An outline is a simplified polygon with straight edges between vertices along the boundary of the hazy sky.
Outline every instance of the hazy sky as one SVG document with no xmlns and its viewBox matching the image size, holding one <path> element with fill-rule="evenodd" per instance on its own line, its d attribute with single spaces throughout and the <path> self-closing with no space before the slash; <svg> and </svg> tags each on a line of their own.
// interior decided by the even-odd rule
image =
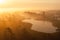
<svg viewBox="0 0 60 40">
<path fill-rule="evenodd" d="M 5 0 L 5 2 L 4 3 L 0 3 L 0 8 L 16 8 L 20 9 L 18 8 L 23 9 L 39 9 L 37 10 L 41 9 L 45 10 L 46 9 L 60 9 L 60 0 Z"/>
</svg>

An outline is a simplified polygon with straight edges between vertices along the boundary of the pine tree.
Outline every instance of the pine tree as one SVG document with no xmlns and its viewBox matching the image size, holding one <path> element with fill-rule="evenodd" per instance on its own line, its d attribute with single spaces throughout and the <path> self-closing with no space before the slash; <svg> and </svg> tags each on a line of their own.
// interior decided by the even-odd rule
<svg viewBox="0 0 60 40">
<path fill-rule="evenodd" d="M 11 29 L 12 28 L 6 28 L 4 32 L 4 40 L 16 40 L 15 36 Z"/>
</svg>

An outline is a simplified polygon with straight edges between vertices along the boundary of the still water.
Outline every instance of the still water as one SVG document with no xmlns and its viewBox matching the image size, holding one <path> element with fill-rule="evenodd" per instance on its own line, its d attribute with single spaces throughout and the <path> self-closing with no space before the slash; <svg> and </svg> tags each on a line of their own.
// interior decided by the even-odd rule
<svg viewBox="0 0 60 40">
<path fill-rule="evenodd" d="M 48 33 L 52 33 L 56 32 L 56 30 L 57 28 L 52 25 L 52 22 L 44 21 L 39 21 L 32 19 L 26 19 L 24 20 L 23 21 L 23 22 L 27 22 L 33 24 L 31 28 L 31 30 L 37 31 L 40 32 Z"/>
</svg>

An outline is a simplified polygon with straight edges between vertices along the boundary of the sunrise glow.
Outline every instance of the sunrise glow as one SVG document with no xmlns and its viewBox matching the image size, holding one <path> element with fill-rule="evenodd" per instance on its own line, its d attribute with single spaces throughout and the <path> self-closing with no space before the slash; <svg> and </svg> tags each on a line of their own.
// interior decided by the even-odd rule
<svg viewBox="0 0 60 40">
<path fill-rule="evenodd" d="M 10 11 L 12 7 L 13 10 L 17 9 L 18 10 L 60 10 L 60 0 L 0 0 L 0 12 L 2 10 L 3 11 L 8 11 L 9 10 Z M 6 9 L 7 9 L 8 10 L 6 10 Z"/>
<path fill-rule="evenodd" d="M 4 4 L 6 1 L 7 0 L 0 0 L 0 4 Z"/>
</svg>

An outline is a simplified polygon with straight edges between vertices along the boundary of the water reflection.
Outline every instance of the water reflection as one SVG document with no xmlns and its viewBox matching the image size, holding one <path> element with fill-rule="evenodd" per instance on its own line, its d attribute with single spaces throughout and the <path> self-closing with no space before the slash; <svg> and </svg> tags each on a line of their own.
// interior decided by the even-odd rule
<svg viewBox="0 0 60 40">
<path fill-rule="evenodd" d="M 22 21 L 25 22 L 32 23 L 34 25 L 31 27 L 31 31 L 32 30 L 40 32 L 51 33 L 57 32 L 56 31 L 57 27 L 54 27 L 51 22 L 45 21 L 39 21 L 32 19 L 27 19 Z"/>
</svg>

